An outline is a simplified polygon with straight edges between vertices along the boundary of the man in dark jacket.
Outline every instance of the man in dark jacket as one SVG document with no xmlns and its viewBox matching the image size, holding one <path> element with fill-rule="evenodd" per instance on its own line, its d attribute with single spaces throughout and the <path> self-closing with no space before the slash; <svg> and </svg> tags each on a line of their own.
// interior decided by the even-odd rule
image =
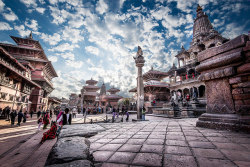
<svg viewBox="0 0 250 167">
<path fill-rule="evenodd" d="M 23 116 L 22 110 L 23 109 L 21 109 L 18 114 L 18 121 L 17 125 L 20 126 L 20 124 L 24 115 Z"/>
<path fill-rule="evenodd" d="M 13 126 L 15 122 L 15 118 L 17 115 L 16 110 L 13 110 L 10 114 L 11 122 L 11 126 Z"/>
<path fill-rule="evenodd" d="M 72 117 L 71 114 L 69 113 L 69 109 L 67 108 L 66 107 L 65 112 L 63 115 L 63 125 L 69 124 L 70 126 L 71 124 Z"/>
</svg>

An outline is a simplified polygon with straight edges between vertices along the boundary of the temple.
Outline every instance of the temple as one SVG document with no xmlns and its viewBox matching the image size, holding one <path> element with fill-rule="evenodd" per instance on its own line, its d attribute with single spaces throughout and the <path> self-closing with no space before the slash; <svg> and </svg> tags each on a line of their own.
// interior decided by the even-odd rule
<svg viewBox="0 0 250 167">
<path fill-rule="evenodd" d="M 99 105 L 105 108 L 108 107 L 113 107 L 117 108 L 118 106 L 118 101 L 123 98 L 122 96 L 115 94 L 120 91 L 119 89 L 112 87 L 114 88 L 112 88 L 106 91 L 110 93 L 108 94 L 105 93 L 105 95 L 101 90 L 100 95 L 101 95 L 99 99 L 100 99 L 100 104 L 102 105 Z"/>
<path fill-rule="evenodd" d="M 51 63 L 48 59 L 42 47 L 39 42 L 39 41 L 34 40 L 32 36 L 32 32 L 27 38 L 16 37 L 12 36 L 10 37 L 14 40 L 17 45 L 8 44 L 4 43 L 0 43 L 0 46 L 19 63 L 26 67 L 26 69 L 31 72 L 27 74 L 36 85 L 40 85 L 33 88 L 29 97 L 29 101 L 31 102 L 30 110 L 36 111 L 47 110 L 48 108 L 48 95 L 54 90 L 53 85 L 51 81 L 54 77 L 57 77 L 57 74 Z"/>
<path fill-rule="evenodd" d="M 99 82 L 95 80 L 94 81 L 91 77 L 91 79 L 86 81 L 86 84 L 88 85 L 83 86 L 83 88 L 81 90 L 81 94 L 83 102 L 83 106 L 86 107 L 94 108 L 92 107 L 96 106 L 97 102 L 96 103 L 96 98 L 98 94 L 97 92 L 100 88 L 97 86 L 95 85 Z"/>
<path fill-rule="evenodd" d="M 144 96 L 145 104 L 148 113 L 161 114 L 169 114 L 169 110 L 177 111 L 183 114 L 182 116 L 198 116 L 206 111 L 206 87 L 204 82 L 198 79 L 200 74 L 195 68 L 201 63 L 199 63 L 197 55 L 201 52 L 209 48 L 219 46 L 228 41 L 228 40 L 220 35 L 213 27 L 207 15 L 203 12 L 202 8 L 198 4 L 197 11 L 197 16 L 194 22 L 193 31 L 193 38 L 189 48 L 185 49 L 182 45 L 181 49 L 175 57 L 177 58 L 178 66 L 174 64 L 167 72 L 163 72 L 155 70 L 153 68 L 144 74 L 143 75 L 145 98 Z M 132 92 L 136 92 L 136 88 L 129 91 Z M 172 113 L 171 118 L 174 112 L 170 112 Z"/>
</svg>

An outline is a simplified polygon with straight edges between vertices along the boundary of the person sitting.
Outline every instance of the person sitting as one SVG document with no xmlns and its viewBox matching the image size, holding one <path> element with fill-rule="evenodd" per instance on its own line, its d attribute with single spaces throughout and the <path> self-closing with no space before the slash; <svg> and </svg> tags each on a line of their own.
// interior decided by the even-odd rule
<svg viewBox="0 0 250 167">
<path fill-rule="evenodd" d="M 52 121 L 52 123 L 51 127 L 48 131 L 43 133 L 43 138 L 42 138 L 40 143 L 42 144 L 43 143 L 48 139 L 52 139 L 56 138 L 57 126 L 55 121 Z"/>
</svg>

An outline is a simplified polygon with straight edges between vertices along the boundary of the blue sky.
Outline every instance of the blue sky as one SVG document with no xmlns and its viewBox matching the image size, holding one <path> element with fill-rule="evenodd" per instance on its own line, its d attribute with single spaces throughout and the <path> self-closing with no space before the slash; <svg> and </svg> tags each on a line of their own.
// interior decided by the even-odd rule
<svg viewBox="0 0 250 167">
<path fill-rule="evenodd" d="M 140 45 L 144 53 L 146 62 L 143 71 L 146 72 L 153 66 L 157 70 L 167 71 L 172 64 L 176 61 L 175 56 L 182 45 L 186 48 L 188 48 L 192 38 L 192 34 L 193 22 L 196 16 L 196 8 L 198 3 L 202 6 L 204 10 L 208 15 L 215 29 L 220 32 L 223 36 L 231 39 L 241 34 L 250 31 L 250 23 L 249 19 L 250 13 L 250 4 L 249 0 L 181 0 L 82 0 L 0 0 L 0 42 L 14 43 L 8 35 L 25 37 L 32 31 L 34 40 L 39 40 L 44 49 L 46 54 L 53 64 L 59 76 L 59 77 L 52 80 L 55 88 L 52 94 L 53 96 L 66 97 L 71 93 L 79 93 L 86 80 L 92 78 L 98 80 L 100 86 L 104 81 L 108 88 L 112 86 L 119 88 L 121 95 L 128 96 L 128 90 L 136 86 L 136 69 L 133 57 L 136 53 L 137 46 Z"/>
</svg>

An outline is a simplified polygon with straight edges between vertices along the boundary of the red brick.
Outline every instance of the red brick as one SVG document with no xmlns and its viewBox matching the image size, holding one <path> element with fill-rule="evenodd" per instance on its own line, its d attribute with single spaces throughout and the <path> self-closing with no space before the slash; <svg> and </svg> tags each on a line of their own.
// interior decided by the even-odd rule
<svg viewBox="0 0 250 167">
<path fill-rule="evenodd" d="M 238 77 L 230 78 L 229 81 L 230 84 L 232 84 L 244 82 L 248 81 L 248 77 L 246 76 L 240 76 Z"/>
<path fill-rule="evenodd" d="M 244 100 L 244 104 L 246 105 L 250 105 L 250 99 L 246 99 L 248 100 Z"/>
<path fill-rule="evenodd" d="M 250 93 L 250 88 L 243 88 L 243 92 L 246 93 Z"/>
<path fill-rule="evenodd" d="M 250 72 L 250 63 L 246 63 L 248 64 L 244 64 L 237 68 L 237 72 L 240 73 L 245 73 Z"/>
<path fill-rule="evenodd" d="M 247 99 L 245 100 L 250 99 L 250 94 L 236 94 L 238 95 L 233 95 L 233 99 L 238 100 L 242 100 L 240 99 L 244 100 Z"/>
<path fill-rule="evenodd" d="M 244 101 L 242 100 L 235 100 L 235 105 L 243 105 L 244 103 Z"/>
<path fill-rule="evenodd" d="M 237 89 L 233 89 L 232 92 L 233 95 L 238 94 L 242 94 L 243 93 L 243 89 L 239 88 L 235 88 Z"/>
</svg>

